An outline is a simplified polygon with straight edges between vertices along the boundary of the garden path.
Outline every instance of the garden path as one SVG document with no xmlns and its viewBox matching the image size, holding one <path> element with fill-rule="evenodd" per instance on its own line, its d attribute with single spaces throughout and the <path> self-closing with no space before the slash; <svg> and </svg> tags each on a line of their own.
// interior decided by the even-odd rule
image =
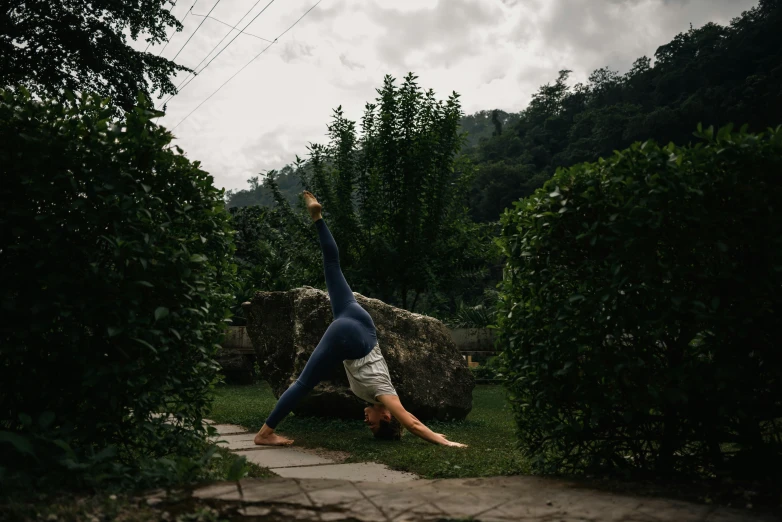
<svg viewBox="0 0 782 522">
<path fill-rule="evenodd" d="M 213 439 L 233 452 L 269 469 L 281 477 L 270 479 L 244 479 L 238 482 L 222 482 L 197 489 L 191 494 L 195 498 L 234 505 L 237 517 L 258 520 L 331 520 L 415 522 L 470 519 L 475 522 L 538 521 L 729 522 L 769 522 L 774 519 L 748 511 L 660 498 L 643 497 L 590 489 L 581 484 L 564 480 L 530 476 L 497 477 L 466 479 L 423 480 L 412 474 L 391 470 L 377 463 L 339 463 L 345 459 L 327 453 L 290 447 L 260 447 L 253 444 L 254 434 L 241 426 L 216 424 L 215 428 L 219 435 Z M 151 497 L 148 502 L 155 503 L 156 498 Z"/>
</svg>

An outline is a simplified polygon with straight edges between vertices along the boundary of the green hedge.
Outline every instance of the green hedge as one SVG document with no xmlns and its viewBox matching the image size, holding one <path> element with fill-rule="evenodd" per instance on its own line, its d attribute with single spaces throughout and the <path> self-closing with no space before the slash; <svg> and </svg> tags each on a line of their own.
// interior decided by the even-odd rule
<svg viewBox="0 0 782 522">
<path fill-rule="evenodd" d="M 640 142 L 608 159 L 560 170 L 544 187 L 503 214 L 500 244 L 507 258 L 498 316 L 500 341 L 504 346 L 520 443 L 541 471 L 577 472 L 594 469 L 759 477 L 779 476 L 782 465 L 782 237 L 782 127 L 762 135 L 698 128 L 698 144 L 684 148 Z"/>
<path fill-rule="evenodd" d="M 0 308 L 3 325 L 0 345 L 0 453 L 10 456 L 0 461 L 0 477 L 9 483 L 30 479 L 41 480 L 75 472 L 84 480 L 122 479 L 161 482 L 197 473 L 205 432 L 200 422 L 210 403 L 210 390 L 219 369 L 213 358 L 224 327 L 233 276 L 231 230 L 222 203 L 222 191 L 214 188 L 212 177 L 170 145 L 172 134 L 151 122 L 154 113 L 144 101 L 121 122 L 114 121 L 107 102 L 88 96 L 60 103 L 34 101 L 25 91 L 0 90 Z M 151 412 L 168 412 L 180 419 L 178 427 L 150 417 Z"/>
</svg>

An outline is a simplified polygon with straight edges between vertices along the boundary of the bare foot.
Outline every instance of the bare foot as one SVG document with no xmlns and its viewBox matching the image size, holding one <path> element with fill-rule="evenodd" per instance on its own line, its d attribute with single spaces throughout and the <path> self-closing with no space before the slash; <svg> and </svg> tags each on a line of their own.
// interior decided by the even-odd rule
<svg viewBox="0 0 782 522">
<path fill-rule="evenodd" d="M 263 436 L 262 437 L 260 433 L 255 435 L 254 442 L 257 445 L 283 446 L 292 445 L 294 441 L 285 437 L 273 433 Z"/>
<path fill-rule="evenodd" d="M 322 217 L 321 215 L 322 207 L 313 194 L 305 190 L 303 194 L 305 201 L 305 205 L 313 220 L 316 221 Z"/>
</svg>

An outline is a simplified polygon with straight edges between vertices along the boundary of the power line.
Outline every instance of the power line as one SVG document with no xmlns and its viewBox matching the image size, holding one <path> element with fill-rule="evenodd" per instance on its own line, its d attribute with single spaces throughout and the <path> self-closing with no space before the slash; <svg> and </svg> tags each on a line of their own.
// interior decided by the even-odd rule
<svg viewBox="0 0 782 522">
<path fill-rule="evenodd" d="M 196 75 L 202 73 L 214 60 L 218 58 L 220 54 L 232 44 L 240 34 L 252 24 L 259 16 L 265 12 L 265 10 L 276 0 L 270 0 L 268 4 L 257 14 L 253 18 L 253 19 L 244 26 L 244 28 L 237 33 L 232 40 L 231 40 L 208 62 L 195 74 L 192 75 L 184 85 L 181 85 L 181 89 L 180 87 L 177 88 L 177 92 L 170 97 L 166 102 L 167 103 L 175 96 L 181 92 L 183 90 L 195 79 Z M 250 11 L 261 1 L 259 0 L 258 0 L 253 6 L 250 10 Z M 241 21 L 241 20 L 232 28 L 236 30 L 236 26 L 238 26 Z M 208 57 L 214 49 L 206 56 Z M 219 46 L 219 42 L 218 45 L 214 47 L 216 48 Z M 201 63 L 203 63 L 203 59 Z M 273 43 L 275 42 L 270 42 Z M 198 67 L 197 65 L 196 68 Z"/>
<path fill-rule="evenodd" d="M 254 37 L 261 40 L 271 43 L 272 41 L 261 37 L 251 33 L 244 31 L 239 31 L 243 34 Z M 210 16 L 205 16 L 226 26 L 234 28 L 236 27 L 229 24 L 220 20 Z M 192 16 L 203 17 L 206 15 L 201 15 L 193 13 Z"/>
<path fill-rule="evenodd" d="M 182 47 L 177 53 L 170 61 L 174 61 L 186 46 L 192 38 L 197 32 L 203 24 L 207 18 L 204 18 Z M 217 1 L 210 10 L 207 14 L 208 16 L 214 10 L 221 0 L 217 0 Z"/>
<path fill-rule="evenodd" d="M 196 107 L 175 126 L 170 130 L 173 131 L 180 125 L 205 103 L 218 92 L 227 84 L 267 50 L 282 37 L 296 25 L 323 0 L 319 0 L 290 26 L 277 37 L 266 47 L 229 78 L 219 87 Z"/>
<path fill-rule="evenodd" d="M 193 69 L 193 72 L 186 75 L 177 87 L 175 92 L 170 95 L 161 105 L 160 108 L 165 107 L 179 92 L 191 82 L 200 71 L 197 71 L 198 68 L 219 46 L 231 32 L 230 30 L 229 33 L 225 34 L 221 39 Z M 253 5 L 239 20 L 231 29 L 235 29 L 250 13 L 258 4 L 262 0 L 257 0 Z M 211 18 L 208 12 L 203 19 Z M 273 0 L 260 12 L 262 13 L 274 0 Z M 249 24 L 247 24 L 241 32 L 249 26 Z M 200 17 L 204 15 L 196 15 Z"/>
<path fill-rule="evenodd" d="M 163 48 L 158 55 L 162 54 L 162 52 L 167 46 L 173 36 L 176 32 L 175 28 L 167 38 L 166 43 Z M 195 0 L 193 4 L 180 21 L 179 19 L 179 23 L 182 24 L 197 2 L 199 0 Z M 151 39 L 144 51 L 146 53 L 152 43 Z"/>
<path fill-rule="evenodd" d="M 177 31 L 175 29 L 168 38 L 165 44 L 158 54 L 158 57 L 162 55 L 162 53 L 167 47 L 171 40 L 171 39 Z M 198 0 L 195 0 L 193 4 L 190 8 L 185 14 L 181 21 L 180 19 L 180 24 L 182 24 L 187 17 L 191 12 Z"/>
</svg>

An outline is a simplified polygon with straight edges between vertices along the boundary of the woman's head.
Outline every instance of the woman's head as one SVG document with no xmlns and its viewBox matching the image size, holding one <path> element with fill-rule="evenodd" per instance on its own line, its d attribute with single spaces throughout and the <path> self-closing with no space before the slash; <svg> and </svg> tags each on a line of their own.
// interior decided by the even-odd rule
<svg viewBox="0 0 782 522">
<path fill-rule="evenodd" d="M 364 421 L 373 433 L 375 438 L 389 440 L 400 440 L 402 433 L 402 425 L 392 416 L 387 408 L 381 404 L 378 404 L 364 408 L 365 417 Z"/>
</svg>

